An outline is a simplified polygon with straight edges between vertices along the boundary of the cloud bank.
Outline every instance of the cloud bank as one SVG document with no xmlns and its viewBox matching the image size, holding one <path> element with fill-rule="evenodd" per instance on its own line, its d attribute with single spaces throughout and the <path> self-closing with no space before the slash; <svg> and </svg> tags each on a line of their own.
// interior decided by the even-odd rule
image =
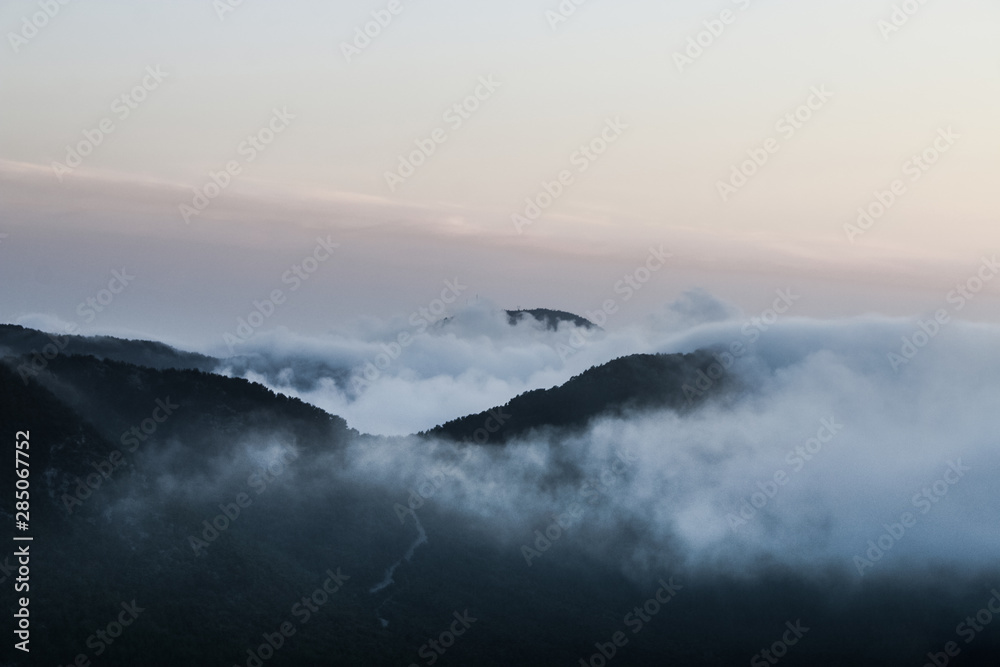
<svg viewBox="0 0 1000 667">
<path fill-rule="evenodd" d="M 494 537 L 512 549 L 520 549 L 528 567 L 571 544 L 638 577 L 666 569 L 750 576 L 778 567 L 819 576 L 833 572 L 859 583 L 866 577 L 926 571 L 936 565 L 972 573 L 995 567 L 1000 538 L 991 527 L 1000 505 L 992 483 L 1000 469 L 1000 448 L 993 414 L 1000 398 L 997 326 L 950 321 L 928 336 L 931 319 L 860 318 L 823 322 L 766 312 L 747 318 L 703 294 L 691 294 L 645 326 L 584 336 L 571 326 L 552 332 L 526 322 L 511 328 L 491 304 L 480 304 L 416 335 L 410 347 L 361 392 L 317 377 L 310 390 L 294 391 L 289 370 L 261 369 L 256 378 L 345 416 L 359 430 L 412 431 L 503 402 L 526 389 L 557 385 L 591 365 L 633 352 L 685 352 L 701 348 L 716 349 L 718 365 L 692 392 L 711 391 L 716 377 L 731 376 L 740 388 L 683 415 L 667 410 L 594 420 L 585 433 L 538 432 L 502 447 L 475 447 L 410 437 L 360 439 L 326 465 L 343 479 L 376 485 L 395 498 L 395 511 L 445 511 L 488 524 Z M 333 364 L 377 355 L 380 343 L 361 344 L 337 358 L 349 345 L 344 340 L 313 348 L 322 363 Z M 260 337 L 261 350 L 278 342 Z"/>
</svg>

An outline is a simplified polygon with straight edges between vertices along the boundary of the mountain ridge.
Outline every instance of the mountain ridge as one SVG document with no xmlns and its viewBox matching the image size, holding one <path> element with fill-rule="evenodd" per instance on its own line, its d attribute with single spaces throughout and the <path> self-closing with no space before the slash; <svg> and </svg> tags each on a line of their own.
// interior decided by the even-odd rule
<svg viewBox="0 0 1000 667">
<path fill-rule="evenodd" d="M 547 389 L 537 389 L 520 394 L 504 404 L 475 414 L 460 417 L 418 434 L 425 437 L 439 436 L 458 441 L 488 441 L 496 445 L 543 427 L 581 429 L 597 416 L 620 416 L 630 409 L 666 408 L 676 410 L 684 410 L 731 386 L 731 380 L 724 376 L 712 384 L 709 392 L 699 392 L 695 395 L 689 391 L 716 360 L 709 351 L 697 351 L 689 354 L 638 354 L 624 356 L 586 370 L 560 385 Z M 492 419 L 494 423 L 503 419 L 495 428 L 483 426 Z"/>
</svg>

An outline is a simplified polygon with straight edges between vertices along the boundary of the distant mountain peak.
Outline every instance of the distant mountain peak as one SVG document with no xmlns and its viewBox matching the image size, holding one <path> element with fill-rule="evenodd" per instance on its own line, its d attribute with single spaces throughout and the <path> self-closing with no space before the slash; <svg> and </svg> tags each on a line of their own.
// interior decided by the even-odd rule
<svg viewBox="0 0 1000 667">
<path fill-rule="evenodd" d="M 598 329 L 597 325 L 584 318 L 574 314 L 564 311 L 541 308 L 534 309 L 512 310 L 505 310 L 509 324 L 513 326 L 523 320 L 525 316 L 530 316 L 545 325 L 547 329 L 556 330 L 561 322 L 569 322 L 575 326 L 587 329 Z"/>
</svg>

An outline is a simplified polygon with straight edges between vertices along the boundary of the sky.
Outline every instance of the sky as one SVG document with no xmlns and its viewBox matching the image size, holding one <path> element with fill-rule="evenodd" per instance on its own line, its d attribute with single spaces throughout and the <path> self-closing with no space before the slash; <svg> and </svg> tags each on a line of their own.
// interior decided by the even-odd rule
<svg viewBox="0 0 1000 667">
<path fill-rule="evenodd" d="M 767 306 L 778 288 L 802 292 L 801 314 L 829 318 L 866 315 L 916 316 L 934 309 L 957 284 L 968 279 L 999 245 L 993 164 L 1000 144 L 1000 43 L 995 38 L 1000 6 L 983 0 L 920 3 L 741 0 L 737 2 L 550 1 L 291 2 L 14 2 L 0 7 L 0 235 L 0 321 L 151 337 L 199 349 L 216 345 L 276 289 L 285 297 L 260 329 L 320 333 L 373 318 L 388 322 L 431 304 L 450 281 L 460 281 L 465 306 L 482 296 L 503 307 L 552 307 L 582 313 L 600 307 L 624 276 L 636 274 L 653 248 L 665 248 L 672 257 L 623 307 L 612 327 L 640 321 L 697 287 L 753 313 Z M 983 322 L 1000 319 L 997 284 L 988 284 L 962 317 Z M 123 271 L 134 278 L 101 311 L 83 306 Z M 284 279 L 304 262 L 316 269 L 305 279 Z M 874 214 L 859 227 L 859 208 Z"/>
</svg>

